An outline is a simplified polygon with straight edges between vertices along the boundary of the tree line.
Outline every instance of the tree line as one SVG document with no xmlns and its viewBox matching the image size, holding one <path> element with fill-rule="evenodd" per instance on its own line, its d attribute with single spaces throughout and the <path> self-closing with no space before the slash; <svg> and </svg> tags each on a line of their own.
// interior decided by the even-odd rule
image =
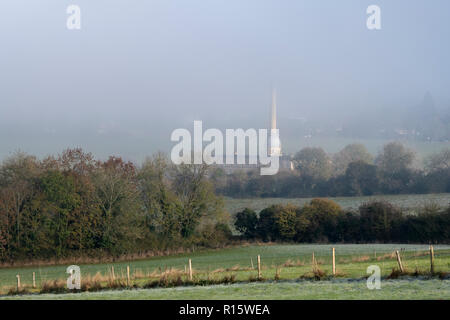
<svg viewBox="0 0 450 320">
<path fill-rule="evenodd" d="M 229 225 L 229 215 L 225 211 L 222 199 L 216 196 L 211 183 L 208 179 L 208 167 L 201 165 L 172 166 L 162 153 L 148 159 L 139 167 L 118 157 L 111 157 L 105 161 L 95 160 L 91 154 L 79 149 L 69 149 L 56 157 L 50 156 L 42 160 L 28 154 L 18 153 L 5 160 L 0 167 L 0 260 L 29 259 L 105 253 L 115 255 L 149 249 L 161 249 L 187 247 L 192 245 L 213 246 L 222 243 L 231 236 Z"/>
<path fill-rule="evenodd" d="M 254 211 L 247 208 L 236 214 L 234 225 L 244 239 L 259 239 L 264 241 L 317 242 L 369 243 L 373 242 L 392 243 L 450 243 L 450 207 L 444 210 L 432 205 L 426 205 L 418 215 L 407 215 L 400 209 L 387 202 L 381 201 L 373 201 L 361 205 L 357 211 L 346 211 L 333 201 L 326 199 L 314 199 L 302 207 L 290 205 L 274 205 L 264 209 L 258 214 Z"/>
<path fill-rule="evenodd" d="M 59 155 L 42 159 L 20 152 L 4 160 L 0 166 L 0 261 L 14 261 L 22 259 L 43 259 L 57 257 L 103 255 L 117 256 L 126 253 L 137 253 L 143 251 L 188 248 L 194 246 L 211 247 L 222 246 L 234 239 L 230 229 L 230 215 L 224 208 L 223 198 L 217 193 L 237 189 L 235 195 L 271 196 L 314 195 L 336 190 L 336 194 L 355 195 L 376 193 L 380 190 L 403 191 L 412 183 L 405 183 L 403 175 L 422 176 L 410 166 L 414 158 L 412 152 L 397 144 L 388 144 L 372 165 L 370 156 L 361 146 L 353 145 L 334 157 L 332 162 L 320 160 L 324 153 L 318 149 L 304 149 L 295 156 L 297 169 L 294 173 L 286 172 L 273 176 L 255 176 L 248 174 L 240 180 L 239 172 L 226 177 L 216 168 L 204 165 L 174 165 L 160 152 L 138 166 L 119 157 L 110 157 L 106 160 L 99 160 L 80 149 L 67 149 Z M 324 200 L 315 200 L 301 209 L 291 206 L 273 206 L 257 214 L 248 210 L 238 214 L 235 226 L 247 239 L 282 240 L 309 242 L 316 241 L 402 241 L 409 242 L 448 241 L 448 211 L 410 217 L 388 204 L 362 206 L 358 213 L 344 212 L 334 203 Z M 444 151 L 428 159 L 426 177 L 434 188 L 448 187 L 449 155 Z M 337 169 L 341 174 L 333 175 Z"/>
<path fill-rule="evenodd" d="M 216 187 L 216 192 L 223 195 L 233 197 L 326 197 L 349 196 L 361 196 L 381 194 L 410 194 L 443 193 L 450 192 L 450 148 L 445 149 L 426 158 L 424 166 L 419 168 L 417 158 L 414 152 L 398 142 L 392 142 L 385 145 L 376 157 L 372 156 L 362 144 L 352 144 L 347 146 L 339 152 L 333 155 L 329 155 L 321 148 L 304 148 L 292 157 L 295 170 L 291 171 L 284 170 L 273 176 L 260 176 L 257 170 L 237 171 L 227 174 L 220 168 L 216 168 L 211 177 Z"/>
</svg>

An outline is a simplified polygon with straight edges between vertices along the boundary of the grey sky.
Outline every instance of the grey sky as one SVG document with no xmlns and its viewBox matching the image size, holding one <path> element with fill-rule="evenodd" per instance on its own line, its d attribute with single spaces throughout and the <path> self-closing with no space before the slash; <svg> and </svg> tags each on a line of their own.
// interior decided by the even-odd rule
<svg viewBox="0 0 450 320">
<path fill-rule="evenodd" d="M 404 108 L 419 103 L 426 92 L 431 92 L 438 107 L 450 107 L 450 43 L 450 1 L 323 0 L 319 1 L 231 0 L 94 0 L 1 0 L 0 5 L 0 105 L 1 157 L 19 149 L 40 155 L 60 152 L 64 147 L 80 146 L 99 155 L 120 154 L 133 159 L 160 149 L 167 151 L 170 147 L 170 132 L 177 127 L 191 127 L 194 119 L 203 120 L 206 127 L 268 127 L 271 87 L 278 88 L 279 120 L 321 115 L 325 118 L 346 117 L 372 109 Z M 82 29 L 77 31 L 66 30 L 66 9 L 69 4 L 79 4 L 82 14 Z M 371 3 L 381 6 L 382 31 L 369 31 L 366 27 L 366 9 Z"/>
</svg>

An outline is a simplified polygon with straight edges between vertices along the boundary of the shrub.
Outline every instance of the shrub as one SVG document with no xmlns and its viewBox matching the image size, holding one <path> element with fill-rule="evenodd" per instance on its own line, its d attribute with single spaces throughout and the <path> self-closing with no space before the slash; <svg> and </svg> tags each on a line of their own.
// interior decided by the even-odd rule
<svg viewBox="0 0 450 320">
<path fill-rule="evenodd" d="M 331 241 L 336 242 L 358 242 L 361 240 L 360 223 L 360 216 L 353 212 L 347 212 L 338 216 L 335 237 L 330 238 Z"/>
<path fill-rule="evenodd" d="M 288 204 L 289 205 L 275 205 L 265 209 L 260 212 L 260 217 L 258 223 L 258 228 L 257 228 L 259 236 L 264 240 L 291 240 L 295 237 L 296 233 L 296 225 L 295 225 L 298 208 L 292 205 Z"/>
<path fill-rule="evenodd" d="M 403 212 L 389 203 L 384 201 L 372 201 L 359 206 L 360 217 L 361 233 L 363 240 L 368 241 L 374 241 L 376 240 L 386 242 L 392 240 L 394 226 L 399 224 L 403 218 Z"/>
<path fill-rule="evenodd" d="M 297 231 L 297 240 L 310 242 L 319 241 L 325 242 L 331 239 L 337 238 L 336 230 L 338 218 L 342 213 L 341 207 L 333 201 L 326 199 L 313 199 L 310 203 L 306 205 L 298 212 L 296 221 Z"/>
<path fill-rule="evenodd" d="M 248 208 L 246 208 L 242 211 L 237 213 L 235 223 L 234 223 L 236 230 L 243 234 L 244 237 L 248 238 L 252 238 L 256 236 L 256 234 L 258 219 L 256 212 Z"/>
<path fill-rule="evenodd" d="M 257 232 L 259 237 L 265 241 L 276 240 L 280 238 L 279 235 L 276 224 L 276 214 L 278 210 L 281 210 L 282 205 L 274 205 L 262 210 L 259 215 L 259 218 L 257 226 Z"/>
</svg>

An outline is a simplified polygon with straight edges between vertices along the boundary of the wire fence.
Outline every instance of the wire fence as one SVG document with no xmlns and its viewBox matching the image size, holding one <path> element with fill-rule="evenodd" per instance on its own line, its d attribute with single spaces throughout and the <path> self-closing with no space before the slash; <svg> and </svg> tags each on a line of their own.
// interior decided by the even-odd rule
<svg viewBox="0 0 450 320">
<path fill-rule="evenodd" d="M 111 270 L 119 278 L 126 278 L 128 266 L 131 279 L 158 277 L 172 272 L 178 274 L 189 275 L 188 262 L 191 259 L 195 277 L 208 276 L 212 273 L 233 273 L 243 278 L 257 274 L 257 257 L 260 256 L 262 277 L 272 277 L 281 271 L 289 279 L 300 277 L 312 271 L 316 268 L 323 270 L 328 276 L 337 276 L 349 278 L 362 278 L 367 276 L 367 267 L 375 265 L 381 268 L 383 277 L 387 276 L 394 270 L 399 270 L 401 265 L 404 272 L 409 274 L 444 273 L 450 272 L 450 246 L 438 245 L 433 247 L 433 256 L 429 245 L 394 245 L 390 244 L 356 245 L 342 245 L 293 245 L 255 246 L 238 250 L 203 252 L 190 255 L 186 254 L 181 256 L 156 258 L 143 261 L 123 262 L 113 264 L 85 265 L 81 266 L 81 274 L 83 278 L 91 279 L 96 276 L 100 279 L 111 277 Z M 16 286 L 40 287 L 46 281 L 58 280 L 62 281 L 67 279 L 66 266 L 55 266 L 51 267 L 12 269 L 0 269 L 0 287 L 4 290 Z M 335 251 L 334 264 L 333 268 L 333 247 Z"/>
</svg>

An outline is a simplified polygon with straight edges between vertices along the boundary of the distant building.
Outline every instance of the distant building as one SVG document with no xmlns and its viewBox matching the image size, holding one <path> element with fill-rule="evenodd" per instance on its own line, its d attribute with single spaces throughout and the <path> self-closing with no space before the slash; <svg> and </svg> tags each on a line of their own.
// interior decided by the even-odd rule
<svg viewBox="0 0 450 320">
<path fill-rule="evenodd" d="M 283 155 L 282 150 L 281 142 L 279 136 L 278 138 L 270 136 L 269 145 L 269 156 L 279 156 L 279 170 L 294 170 L 294 166 L 292 161 L 292 157 L 288 155 Z M 236 155 L 234 164 L 230 164 L 216 165 L 223 169 L 227 173 L 231 173 L 235 171 L 242 170 L 255 170 L 260 168 L 260 164 L 249 164 L 249 159 L 246 155 L 246 164 L 236 164 Z M 272 93 L 271 118 L 271 123 L 270 130 L 277 130 L 277 113 L 276 92 L 274 89 Z"/>
</svg>

